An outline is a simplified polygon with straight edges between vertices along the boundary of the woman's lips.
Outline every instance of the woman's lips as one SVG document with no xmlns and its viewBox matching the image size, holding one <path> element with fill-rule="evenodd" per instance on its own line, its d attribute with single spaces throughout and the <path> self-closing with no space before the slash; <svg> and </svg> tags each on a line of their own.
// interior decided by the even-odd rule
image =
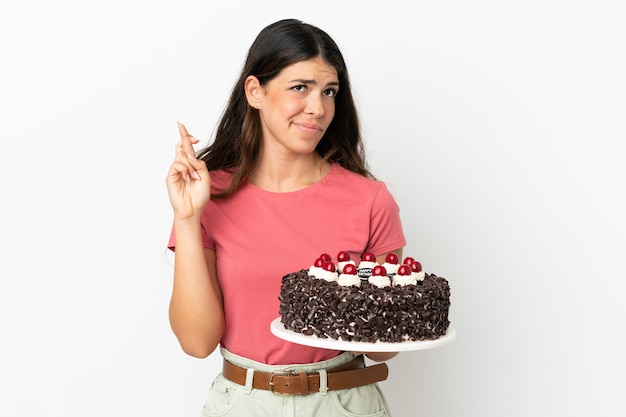
<svg viewBox="0 0 626 417">
<path fill-rule="evenodd" d="M 293 123 L 302 130 L 309 132 L 315 133 L 318 132 L 323 132 L 323 130 L 321 126 L 317 124 L 306 123 L 302 122 Z"/>
</svg>

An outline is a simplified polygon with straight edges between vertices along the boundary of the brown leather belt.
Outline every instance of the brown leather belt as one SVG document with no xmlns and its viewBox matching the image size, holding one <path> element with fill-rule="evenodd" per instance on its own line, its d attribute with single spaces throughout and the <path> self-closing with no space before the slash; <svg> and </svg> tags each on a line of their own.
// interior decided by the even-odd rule
<svg viewBox="0 0 626 417">
<path fill-rule="evenodd" d="M 312 392 L 320 392 L 320 376 L 319 372 L 308 373 L 304 372 L 298 373 L 283 371 L 271 373 L 261 372 L 254 370 L 252 387 L 256 389 L 267 390 L 279 395 L 291 395 L 295 394 L 306 395 Z M 386 380 L 388 375 L 388 366 L 383 363 L 367 367 L 365 365 L 363 355 L 359 355 L 352 362 L 327 370 L 327 390 L 339 390 L 366 385 Z M 247 369 L 233 364 L 224 360 L 222 376 L 237 384 L 245 386 Z"/>
</svg>

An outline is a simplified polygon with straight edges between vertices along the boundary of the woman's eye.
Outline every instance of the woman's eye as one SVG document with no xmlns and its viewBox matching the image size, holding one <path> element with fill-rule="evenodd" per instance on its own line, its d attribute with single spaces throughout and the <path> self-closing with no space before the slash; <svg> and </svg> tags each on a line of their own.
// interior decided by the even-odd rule
<svg viewBox="0 0 626 417">
<path fill-rule="evenodd" d="M 333 89 L 328 89 L 324 91 L 324 95 L 331 97 L 335 97 L 337 95 L 337 91 Z"/>
<path fill-rule="evenodd" d="M 297 85 L 292 87 L 292 90 L 299 92 L 300 92 L 304 91 L 306 87 L 303 85 Z"/>
</svg>

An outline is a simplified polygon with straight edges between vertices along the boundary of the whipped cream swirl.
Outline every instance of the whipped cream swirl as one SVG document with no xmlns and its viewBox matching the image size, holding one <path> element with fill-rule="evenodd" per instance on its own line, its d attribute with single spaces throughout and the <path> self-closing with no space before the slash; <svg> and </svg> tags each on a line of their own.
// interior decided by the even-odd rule
<svg viewBox="0 0 626 417">
<path fill-rule="evenodd" d="M 412 276 L 417 280 L 415 281 L 423 281 L 425 277 L 425 272 L 423 271 L 419 271 L 421 272 L 412 272 Z"/>
<path fill-rule="evenodd" d="M 319 269 L 314 276 L 314 277 L 318 279 L 322 279 L 329 282 L 337 281 L 338 279 L 338 273 L 336 272 L 332 272 L 324 269 L 318 268 Z M 309 275 L 312 275 L 310 271 L 309 270 Z"/>
<path fill-rule="evenodd" d="M 360 287 L 361 283 L 361 280 L 357 275 L 353 274 L 340 274 L 337 281 L 339 285 L 344 286 L 355 286 Z"/>
<path fill-rule="evenodd" d="M 395 275 L 400 265 L 396 263 L 394 264 L 386 262 L 381 266 L 385 267 L 386 271 L 387 271 L 388 275 Z"/>
<path fill-rule="evenodd" d="M 318 267 L 314 265 L 311 265 L 308 271 L 308 275 L 311 277 L 319 277 L 322 272 L 324 271 L 322 267 Z"/>
<path fill-rule="evenodd" d="M 410 285 L 417 285 L 417 280 L 413 273 L 410 275 L 400 275 L 396 274 L 393 278 L 392 283 L 393 281 L 393 285 L 403 286 Z"/>
<path fill-rule="evenodd" d="M 340 273 L 344 272 L 343 271 L 344 266 L 348 264 L 356 265 L 355 261 L 351 260 L 349 260 L 347 261 L 338 262 L 337 264 L 337 268 L 339 272 Z"/>
<path fill-rule="evenodd" d="M 389 277 L 385 275 L 383 276 L 377 275 L 373 275 L 368 278 L 368 282 L 380 288 L 383 288 L 391 285 L 391 281 Z"/>
</svg>

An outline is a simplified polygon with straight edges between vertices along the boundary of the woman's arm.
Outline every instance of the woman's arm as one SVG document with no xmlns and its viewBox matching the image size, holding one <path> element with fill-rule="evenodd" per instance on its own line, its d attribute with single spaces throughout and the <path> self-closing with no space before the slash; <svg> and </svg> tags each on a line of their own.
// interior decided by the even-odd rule
<svg viewBox="0 0 626 417">
<path fill-rule="evenodd" d="M 176 243 L 176 249 L 174 273 L 174 282 L 169 311 L 170 324 L 184 352 L 192 356 L 202 358 L 207 356 L 215 350 L 224 332 L 224 318 L 222 297 L 216 271 L 216 260 L 215 251 L 208 249 L 203 249 L 199 229 L 190 225 L 175 223 Z"/>
<path fill-rule="evenodd" d="M 180 122 L 178 126 L 181 139 L 176 146 L 176 155 L 166 178 L 168 193 L 174 212 L 174 232 L 176 239 L 176 247 L 173 288 L 169 312 L 171 326 L 183 349 L 187 354 L 197 357 L 206 357 L 215 349 L 223 334 L 224 328 L 224 317 L 222 296 L 217 277 L 215 251 L 203 248 L 201 229 L 201 217 L 210 198 L 211 181 L 205 162 L 196 159 L 193 145 L 199 141 L 189 134 Z"/>
</svg>

